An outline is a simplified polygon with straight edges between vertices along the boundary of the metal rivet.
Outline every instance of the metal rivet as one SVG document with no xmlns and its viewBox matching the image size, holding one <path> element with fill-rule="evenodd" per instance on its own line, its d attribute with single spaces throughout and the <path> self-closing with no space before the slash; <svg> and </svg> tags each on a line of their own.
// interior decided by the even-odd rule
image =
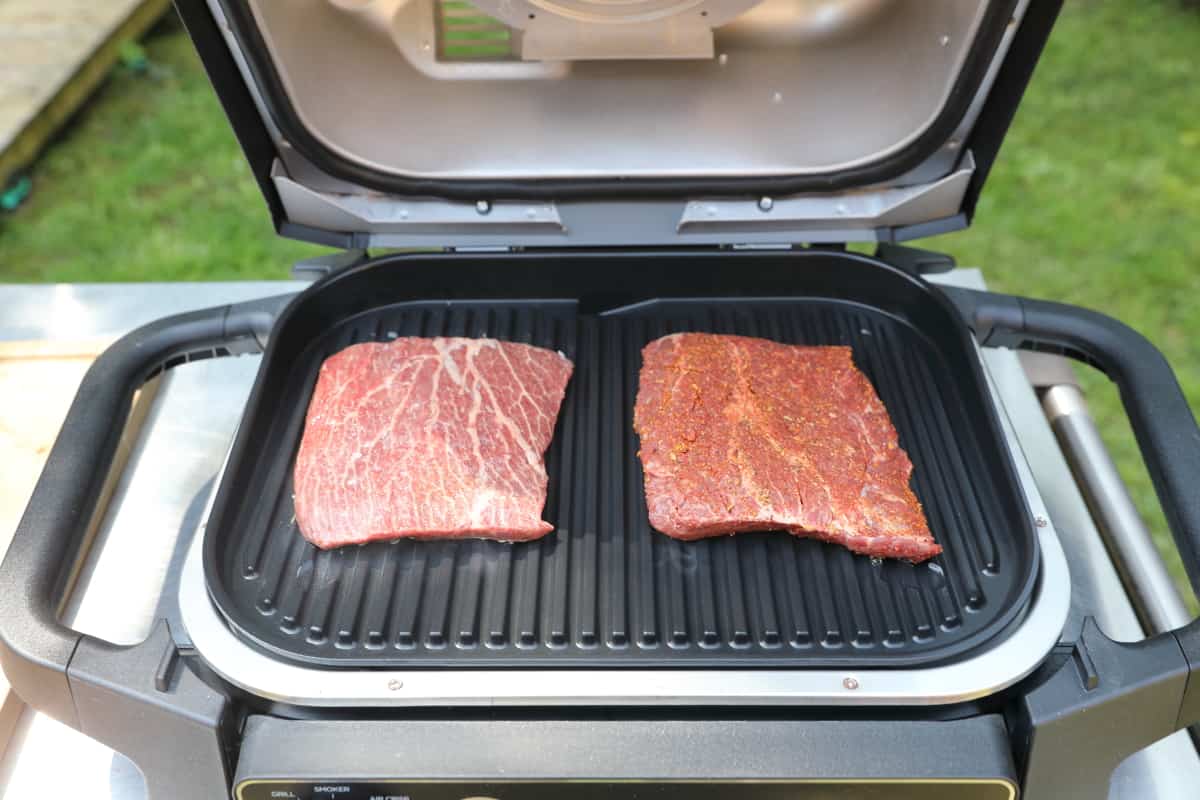
<svg viewBox="0 0 1200 800">
<path fill-rule="evenodd" d="M 396 691 L 403 688 L 403 682 L 398 679 L 392 679 L 388 681 L 387 688 L 392 691 Z"/>
<path fill-rule="evenodd" d="M 1044 528 L 1048 526 L 1048 520 L 1042 516 L 1038 516 L 1034 518 L 1036 527 L 1040 528 Z"/>
<path fill-rule="evenodd" d="M 718 57 L 718 63 L 723 66 L 728 63 L 728 55 L 722 52 Z"/>
<path fill-rule="evenodd" d="M 771 197 L 764 196 L 758 200 L 758 207 L 761 211 L 766 212 L 772 210 L 774 202 Z"/>
<path fill-rule="evenodd" d="M 491 212 L 491 204 L 485 200 L 476 201 L 475 208 L 478 214 L 485 215 Z"/>
<path fill-rule="evenodd" d="M 941 46 L 946 47 L 950 42 L 950 35 L 942 35 L 939 40 Z"/>
<path fill-rule="evenodd" d="M 843 679 L 842 685 L 845 689 L 850 690 L 855 690 L 859 688 L 859 684 L 858 680 L 852 677 L 847 677 Z"/>
</svg>

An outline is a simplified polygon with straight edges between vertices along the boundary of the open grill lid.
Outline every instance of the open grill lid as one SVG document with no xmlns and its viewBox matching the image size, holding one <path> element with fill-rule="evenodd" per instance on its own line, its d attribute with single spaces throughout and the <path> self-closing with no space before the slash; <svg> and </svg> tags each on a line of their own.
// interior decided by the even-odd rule
<svg viewBox="0 0 1200 800">
<path fill-rule="evenodd" d="M 178 6 L 283 235 L 344 247 L 742 245 L 904 240 L 964 227 L 1062 0 L 638 0 L 617 4 L 595 0 L 381 0 L 179 0 Z"/>
</svg>

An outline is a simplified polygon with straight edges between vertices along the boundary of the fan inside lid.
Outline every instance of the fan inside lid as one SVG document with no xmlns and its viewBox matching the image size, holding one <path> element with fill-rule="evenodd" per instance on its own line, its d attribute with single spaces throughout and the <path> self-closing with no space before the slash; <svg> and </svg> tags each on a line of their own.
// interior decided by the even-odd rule
<svg viewBox="0 0 1200 800">
<path fill-rule="evenodd" d="M 891 0 L 476 0 L 473 5 L 463 0 L 434 0 L 433 9 L 437 39 L 436 57 L 441 61 L 470 60 L 578 61 L 602 59 L 712 59 L 715 55 L 714 30 L 722 27 L 724 39 L 782 46 L 829 39 L 848 33 L 875 17 Z M 407 39 L 403 11 L 413 0 L 328 0 L 336 7 L 391 32 L 402 49 Z M 433 47 L 417 53 L 434 54 Z"/>
<path fill-rule="evenodd" d="M 713 29 L 730 21 L 758 4 L 759 0 L 630 0 L 623 2 L 608 0 L 476 0 L 478 7 L 520 32 L 517 49 L 523 60 L 568 60 L 666 58 L 710 58 L 714 55 Z"/>
</svg>

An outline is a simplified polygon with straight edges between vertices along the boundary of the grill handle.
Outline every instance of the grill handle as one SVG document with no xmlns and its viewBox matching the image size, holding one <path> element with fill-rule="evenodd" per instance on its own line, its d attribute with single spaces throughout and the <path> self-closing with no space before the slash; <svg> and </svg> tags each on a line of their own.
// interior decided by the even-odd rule
<svg viewBox="0 0 1200 800">
<path fill-rule="evenodd" d="M 87 371 L 75 396 L 0 568 L 0 583 L 6 595 L 0 606 L 0 663 L 11 686 L 28 705 L 76 728 L 80 725 L 68 682 L 67 669 L 84 635 L 64 625 L 59 618 L 61 607 L 77 572 L 76 567 L 88 545 L 89 529 L 121 437 L 135 391 L 159 371 L 199 358 L 261 352 L 277 314 L 294 295 L 283 296 L 200 310 L 158 320 L 128 333 L 103 352 Z"/>
<path fill-rule="evenodd" d="M 1191 584 L 1200 597 L 1200 429 L 1170 365 L 1160 351 L 1140 333 L 1115 318 L 1084 308 L 1048 301 L 949 287 L 941 289 L 964 313 L 982 345 L 1054 352 L 1088 364 L 1105 373 L 1116 385 Z M 1175 639 L 1186 663 L 1187 677 L 1175 730 L 1200 722 L 1200 619 L 1147 641 L 1147 645 Z M 1162 653 L 1161 648 L 1146 647 L 1139 651 Z"/>
</svg>

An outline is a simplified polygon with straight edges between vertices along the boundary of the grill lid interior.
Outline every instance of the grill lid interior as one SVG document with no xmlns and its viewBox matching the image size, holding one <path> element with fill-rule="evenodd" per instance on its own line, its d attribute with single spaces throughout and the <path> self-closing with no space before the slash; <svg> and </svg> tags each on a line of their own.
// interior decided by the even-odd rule
<svg viewBox="0 0 1200 800">
<path fill-rule="evenodd" d="M 964 225 L 977 163 L 993 158 L 1001 136 L 976 137 L 976 122 L 1005 126 L 1054 14 L 1033 14 L 1022 32 L 1032 0 L 645 0 L 620 4 L 590 0 L 293 0 L 210 0 L 183 4 L 184 16 L 244 143 L 254 135 L 264 147 L 246 147 L 288 233 L 316 238 L 317 232 L 358 233 L 357 244 L 625 244 L 706 241 L 733 243 L 903 238 L 932 223 L 947 229 Z M 690 204 L 714 198 L 725 202 L 689 221 Z M 514 200 L 536 200 L 504 215 L 503 205 Z M 483 229 L 483 240 L 460 241 L 459 237 Z"/>
</svg>

